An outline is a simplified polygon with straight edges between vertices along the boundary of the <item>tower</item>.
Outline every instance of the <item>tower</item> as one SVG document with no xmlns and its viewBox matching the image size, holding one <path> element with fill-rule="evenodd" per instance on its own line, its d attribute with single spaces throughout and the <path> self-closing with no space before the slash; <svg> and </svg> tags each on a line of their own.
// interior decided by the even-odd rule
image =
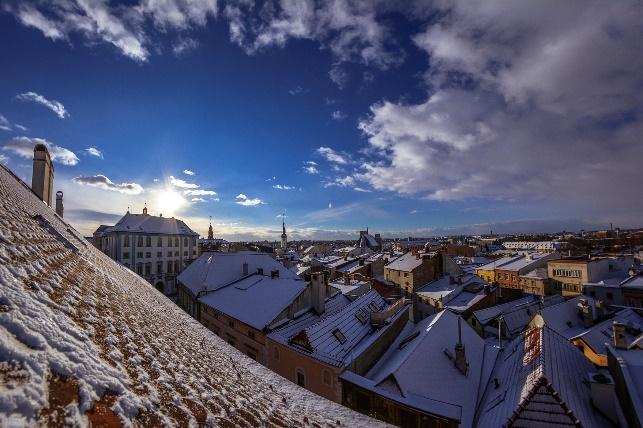
<svg viewBox="0 0 643 428">
<path fill-rule="evenodd" d="M 208 232 L 208 240 L 213 240 L 213 230 L 211 222 L 211 215 L 210 217 L 210 222 Z"/>
<path fill-rule="evenodd" d="M 54 176 L 54 168 L 47 147 L 43 144 L 36 144 L 34 148 L 32 180 L 32 189 L 41 200 L 51 207 L 51 201 Z"/>
<path fill-rule="evenodd" d="M 287 246 L 287 236 L 285 226 L 285 214 L 282 214 L 282 227 L 281 244 L 281 248 L 285 250 Z"/>
<path fill-rule="evenodd" d="M 148 210 L 146 205 L 146 201 L 143 209 L 143 215 L 148 215 Z"/>
</svg>

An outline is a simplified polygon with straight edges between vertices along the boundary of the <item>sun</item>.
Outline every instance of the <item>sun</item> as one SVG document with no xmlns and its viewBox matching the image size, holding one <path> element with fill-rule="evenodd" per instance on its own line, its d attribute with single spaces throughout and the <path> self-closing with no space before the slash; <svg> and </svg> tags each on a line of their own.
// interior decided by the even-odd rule
<svg viewBox="0 0 643 428">
<path fill-rule="evenodd" d="M 157 201 L 157 205 L 160 212 L 162 214 L 165 216 L 171 216 L 178 212 L 187 203 L 180 193 L 178 193 L 172 190 L 167 189 L 158 193 Z"/>
</svg>

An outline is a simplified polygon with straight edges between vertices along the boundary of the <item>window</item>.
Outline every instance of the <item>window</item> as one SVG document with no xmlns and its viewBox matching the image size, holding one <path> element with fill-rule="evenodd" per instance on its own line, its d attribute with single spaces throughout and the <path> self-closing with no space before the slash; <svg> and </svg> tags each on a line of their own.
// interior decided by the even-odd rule
<svg viewBox="0 0 643 428">
<path fill-rule="evenodd" d="M 179 256 L 179 252 L 177 250 L 174 254 L 175 257 L 178 257 Z"/>
<path fill-rule="evenodd" d="M 151 237 L 149 236 L 147 237 L 146 238 L 146 247 L 151 247 Z"/>
<path fill-rule="evenodd" d="M 606 298 L 610 300 L 614 299 L 613 298 L 613 294 L 611 292 L 607 292 L 609 293 L 606 293 Z"/>
<path fill-rule="evenodd" d="M 158 237 L 157 240 L 157 245 L 158 247 L 162 247 L 163 246 L 163 242 L 162 237 Z"/>
<path fill-rule="evenodd" d="M 304 373 L 300 370 L 297 370 L 296 373 L 296 381 L 298 385 L 305 388 L 305 377 Z"/>
<path fill-rule="evenodd" d="M 368 305 L 371 310 L 371 311 L 375 312 L 379 311 L 379 307 L 373 302 L 372 302 Z"/>
<path fill-rule="evenodd" d="M 344 334 L 342 333 L 340 329 L 335 329 L 332 334 L 333 334 L 336 339 L 341 343 L 339 344 L 344 344 L 347 340 Z"/>
<path fill-rule="evenodd" d="M 363 308 L 360 308 L 355 315 L 358 320 L 359 320 L 361 324 L 365 324 L 369 316 L 367 311 Z"/>
<path fill-rule="evenodd" d="M 145 257 L 147 258 L 151 258 L 151 252 L 146 252 L 146 253 Z"/>
<path fill-rule="evenodd" d="M 157 273 L 162 273 L 162 262 L 157 262 Z"/>
<path fill-rule="evenodd" d="M 234 321 L 230 320 L 229 322 L 228 320 L 228 325 L 230 328 L 234 328 Z"/>
<path fill-rule="evenodd" d="M 404 276 L 405 278 L 408 277 L 408 272 L 404 272 Z"/>
<path fill-rule="evenodd" d="M 124 247 L 129 247 L 130 245 L 130 240 L 129 235 L 126 235 L 124 238 Z"/>
<path fill-rule="evenodd" d="M 174 246 L 177 247 L 179 247 L 179 238 L 177 238 L 179 237 L 175 238 L 174 242 Z"/>
<path fill-rule="evenodd" d="M 322 379 L 324 384 L 330 386 L 331 386 L 332 382 L 331 376 L 330 372 L 326 369 L 323 369 L 322 372 Z"/>
<path fill-rule="evenodd" d="M 137 242 L 137 246 L 142 247 L 143 245 L 143 238 L 142 236 L 138 236 Z"/>
<path fill-rule="evenodd" d="M 167 257 L 172 257 L 172 252 L 170 251 L 167 252 Z"/>
<path fill-rule="evenodd" d="M 195 246 L 197 245 L 197 240 L 198 239 L 194 238 L 193 239 L 192 245 Z"/>
<path fill-rule="evenodd" d="M 161 258 L 162 256 L 162 251 L 158 251 L 157 254 L 157 258 Z"/>
<path fill-rule="evenodd" d="M 136 268 L 136 270 L 137 274 L 141 275 L 143 270 L 142 263 L 137 263 Z"/>
<path fill-rule="evenodd" d="M 175 260 L 174 265 L 175 269 L 175 273 L 179 273 L 180 272 L 179 265 L 179 261 L 177 260 Z"/>
<path fill-rule="evenodd" d="M 186 236 L 183 240 L 183 244 L 186 248 L 188 245 L 188 239 Z"/>
<path fill-rule="evenodd" d="M 151 273 L 151 263 L 149 262 L 148 261 L 145 265 L 145 275 L 150 275 Z"/>
<path fill-rule="evenodd" d="M 143 253 L 141 252 L 137 252 L 136 255 L 137 258 L 143 258 Z"/>
<path fill-rule="evenodd" d="M 130 253 L 128 252 L 124 252 L 123 254 L 123 258 L 125 259 L 129 259 L 130 257 Z"/>
<path fill-rule="evenodd" d="M 188 255 L 188 251 L 184 251 L 184 256 L 187 257 Z"/>
<path fill-rule="evenodd" d="M 255 339 L 255 334 L 254 332 L 249 330 L 248 333 L 248 337 L 252 339 Z"/>
<path fill-rule="evenodd" d="M 173 272 L 172 267 L 173 267 L 173 263 L 172 261 L 168 261 L 167 264 L 167 273 L 171 273 Z"/>
</svg>

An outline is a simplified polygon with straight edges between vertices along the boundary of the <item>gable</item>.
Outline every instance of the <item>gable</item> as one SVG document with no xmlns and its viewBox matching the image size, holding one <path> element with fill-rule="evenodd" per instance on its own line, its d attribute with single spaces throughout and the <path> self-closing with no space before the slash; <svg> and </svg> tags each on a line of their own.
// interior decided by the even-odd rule
<svg viewBox="0 0 643 428">
<path fill-rule="evenodd" d="M 553 388 L 546 378 L 541 377 L 514 411 L 510 418 L 504 426 L 509 427 L 517 427 L 538 425 L 539 426 L 554 426 L 558 427 L 571 426 L 580 426 L 580 422 Z"/>
</svg>

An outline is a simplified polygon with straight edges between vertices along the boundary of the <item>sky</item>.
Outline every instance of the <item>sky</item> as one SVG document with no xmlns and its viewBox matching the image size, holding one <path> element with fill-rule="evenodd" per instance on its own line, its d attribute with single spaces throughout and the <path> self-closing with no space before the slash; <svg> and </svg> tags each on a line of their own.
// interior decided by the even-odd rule
<svg viewBox="0 0 643 428">
<path fill-rule="evenodd" d="M 139 213 L 146 204 L 151 214 L 179 217 L 204 236 L 211 218 L 216 236 L 232 240 L 278 239 L 284 215 L 290 239 L 350 239 L 364 227 L 388 237 L 458 234 L 534 232 L 643 226 L 643 43 L 643 9 L 636 2 L 560 1 L 515 2 L 331 0 L 327 1 L 169 0 L 61 0 L 51 1 L 2 1 L 0 12 L 0 161 L 30 184 L 32 147 L 39 142 L 48 145 L 55 167 L 55 189 L 64 191 L 65 218 L 87 235 L 100 224 L 113 224 L 129 209 Z"/>
</svg>

